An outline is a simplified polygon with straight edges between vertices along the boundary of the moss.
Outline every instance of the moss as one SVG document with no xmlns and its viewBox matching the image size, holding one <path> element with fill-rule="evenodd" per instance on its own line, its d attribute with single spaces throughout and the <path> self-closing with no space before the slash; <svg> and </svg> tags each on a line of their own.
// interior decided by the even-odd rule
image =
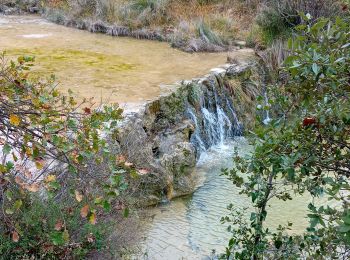
<svg viewBox="0 0 350 260">
<path fill-rule="evenodd" d="M 112 71 L 124 71 L 136 69 L 137 65 L 125 62 L 121 56 L 115 55 L 104 54 L 96 52 L 83 50 L 67 49 L 37 49 L 39 48 L 27 49 L 23 48 L 21 49 L 17 49 L 7 49 L 6 53 L 10 56 L 28 55 L 35 56 L 38 63 L 43 69 L 48 70 L 55 70 L 55 67 L 58 71 L 62 67 L 67 66 L 67 61 L 74 64 L 75 67 L 83 68 L 87 68 L 106 69 Z"/>
<path fill-rule="evenodd" d="M 165 98 L 161 99 L 161 110 L 163 118 L 164 118 L 170 121 L 170 122 L 174 122 L 178 116 L 182 115 L 184 113 L 185 109 L 185 99 L 187 96 L 180 89 L 169 96 Z"/>
<path fill-rule="evenodd" d="M 191 105 L 195 107 L 197 107 L 199 105 L 201 96 L 202 95 L 200 87 L 197 85 L 192 85 L 188 87 L 188 100 Z"/>
<path fill-rule="evenodd" d="M 156 100 L 150 104 L 148 110 L 149 108 L 149 112 L 154 115 L 160 112 L 160 104 L 159 100 Z"/>
</svg>

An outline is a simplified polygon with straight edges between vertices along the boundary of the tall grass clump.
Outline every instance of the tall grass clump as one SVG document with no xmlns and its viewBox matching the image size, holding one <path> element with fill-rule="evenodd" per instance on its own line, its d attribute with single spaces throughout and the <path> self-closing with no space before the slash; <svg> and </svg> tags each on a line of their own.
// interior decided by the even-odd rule
<svg viewBox="0 0 350 260">
<path fill-rule="evenodd" d="M 198 35 L 204 42 L 220 46 L 224 45 L 222 40 L 211 28 L 207 23 L 202 20 L 198 22 L 197 27 L 197 33 Z"/>
</svg>

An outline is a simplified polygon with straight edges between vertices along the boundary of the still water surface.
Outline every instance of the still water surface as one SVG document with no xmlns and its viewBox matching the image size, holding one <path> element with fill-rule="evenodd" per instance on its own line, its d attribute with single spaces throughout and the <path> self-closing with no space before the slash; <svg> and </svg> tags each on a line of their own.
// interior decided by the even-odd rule
<svg viewBox="0 0 350 260">
<path fill-rule="evenodd" d="M 219 253 L 223 253 L 229 238 L 229 234 L 226 230 L 227 225 L 220 224 L 220 218 L 228 214 L 227 205 L 233 203 L 235 207 L 242 208 L 250 205 L 250 200 L 243 195 L 239 195 L 239 189 L 229 182 L 225 176 L 221 176 L 221 168 L 229 168 L 233 166 L 232 158 L 235 146 L 241 155 L 248 154 L 251 149 L 245 138 L 236 138 L 235 140 L 220 146 L 214 147 L 201 157 L 196 170 L 196 174 L 202 179 L 198 188 L 191 197 L 176 199 L 168 204 L 150 210 L 154 216 L 153 220 L 146 229 L 144 244 L 144 251 L 147 255 L 137 259 L 165 259 L 169 260 L 188 259 L 208 259 L 214 249 Z M 309 223 L 305 217 L 307 213 L 307 206 L 311 199 L 307 197 L 295 197 L 293 200 L 285 203 L 276 200 L 271 202 L 267 223 L 267 226 L 274 229 L 281 224 L 287 224 L 288 220 L 294 222 L 291 233 L 301 233 Z"/>
<path fill-rule="evenodd" d="M 171 48 L 168 43 L 128 38 L 121 38 L 87 32 L 54 24 L 36 16 L 0 16 L 0 51 L 6 51 L 9 56 L 30 55 L 36 55 L 36 70 L 43 75 L 54 73 L 60 83 L 60 88 L 66 90 L 70 88 L 84 97 L 95 97 L 99 102 L 100 98 L 104 102 L 133 103 L 141 103 L 154 98 L 161 94 L 165 85 L 199 76 L 205 75 L 211 69 L 226 62 L 227 53 L 202 53 L 190 54 Z"/>
</svg>

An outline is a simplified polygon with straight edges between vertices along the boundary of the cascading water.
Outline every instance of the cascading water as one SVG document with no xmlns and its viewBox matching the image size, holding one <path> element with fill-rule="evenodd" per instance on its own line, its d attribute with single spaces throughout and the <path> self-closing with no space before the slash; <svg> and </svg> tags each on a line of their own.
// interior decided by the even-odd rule
<svg viewBox="0 0 350 260">
<path fill-rule="evenodd" d="M 265 119 L 263 121 L 264 124 L 267 125 L 269 124 L 271 120 L 269 111 L 268 109 L 266 110 Z M 267 92 L 265 89 L 264 94 L 265 102 L 265 106 L 269 106 L 269 102 L 267 94 Z"/>
<path fill-rule="evenodd" d="M 205 144 L 201 138 L 200 131 L 197 118 L 195 114 L 192 110 L 193 109 L 188 109 L 188 111 L 187 112 L 190 118 L 194 123 L 195 127 L 195 131 L 193 135 L 192 136 L 191 141 L 199 151 L 199 155 L 200 154 L 205 151 L 206 151 L 206 147 Z"/>
<path fill-rule="evenodd" d="M 228 92 L 219 84 L 212 83 L 207 85 L 201 90 L 199 102 L 195 105 L 188 104 L 186 116 L 193 122 L 195 129 L 191 137 L 191 143 L 196 147 L 198 156 L 211 147 L 215 145 L 221 145 L 228 139 L 242 134 L 242 126 L 237 117 L 232 100 Z"/>
</svg>

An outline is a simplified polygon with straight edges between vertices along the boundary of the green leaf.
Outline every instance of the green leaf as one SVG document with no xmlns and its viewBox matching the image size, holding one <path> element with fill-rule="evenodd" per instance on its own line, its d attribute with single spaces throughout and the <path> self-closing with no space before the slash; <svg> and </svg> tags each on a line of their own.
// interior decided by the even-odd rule
<svg viewBox="0 0 350 260">
<path fill-rule="evenodd" d="M 313 71 L 315 75 L 318 75 L 319 71 L 319 68 L 317 64 L 315 63 L 313 63 L 312 68 Z"/>
<path fill-rule="evenodd" d="M 110 211 L 111 209 L 111 205 L 106 199 L 103 203 L 103 207 L 106 211 Z"/>
<path fill-rule="evenodd" d="M 281 247 L 283 243 L 281 240 L 278 240 L 274 241 L 274 244 L 277 249 L 281 248 Z"/>
<path fill-rule="evenodd" d="M 2 150 L 5 155 L 11 154 L 10 153 L 12 149 L 10 145 L 6 143 L 3 147 Z"/>
<path fill-rule="evenodd" d="M 123 215 L 126 219 L 129 215 L 129 208 L 126 207 L 123 212 Z"/>
<path fill-rule="evenodd" d="M 59 246 L 64 245 L 65 241 L 64 233 L 62 232 L 55 231 L 50 234 L 50 236 L 51 240 L 54 245 Z"/>
<path fill-rule="evenodd" d="M 340 233 L 341 232 L 342 233 L 346 233 L 350 231 L 350 225 L 340 225 L 338 229 Z"/>
<path fill-rule="evenodd" d="M 9 208 L 8 207 L 5 211 L 6 214 L 11 215 L 15 212 L 11 209 Z"/>
<path fill-rule="evenodd" d="M 23 203 L 22 200 L 17 200 L 14 204 L 14 209 L 18 210 L 19 208 L 20 210 L 20 206 L 21 207 Z"/>
</svg>

